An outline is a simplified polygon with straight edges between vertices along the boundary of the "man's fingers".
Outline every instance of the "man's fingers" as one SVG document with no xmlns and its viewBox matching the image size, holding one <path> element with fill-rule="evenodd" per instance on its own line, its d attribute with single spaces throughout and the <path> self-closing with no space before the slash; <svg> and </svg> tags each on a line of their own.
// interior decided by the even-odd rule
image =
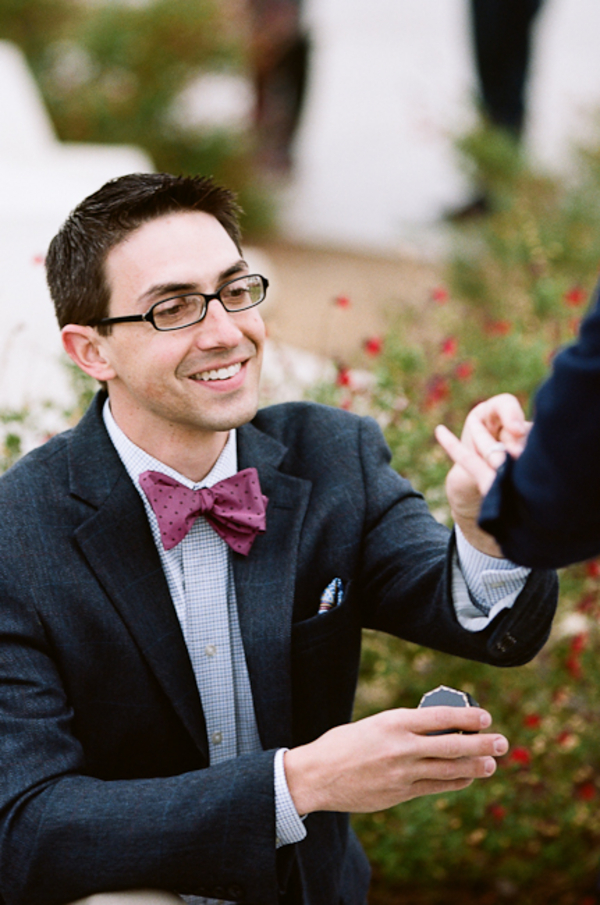
<svg viewBox="0 0 600 905">
<path fill-rule="evenodd" d="M 433 779 L 439 781 L 447 781 L 484 779 L 496 773 L 497 765 L 495 758 L 491 756 L 473 757 L 466 756 L 461 758 L 451 759 L 424 759 L 416 765 L 415 783 L 421 780 Z"/>
<path fill-rule="evenodd" d="M 422 780 L 416 781 L 413 785 L 413 795 L 410 797 L 415 798 L 430 795 L 446 793 L 457 791 L 467 788 L 473 783 L 473 779 L 462 779 L 460 780 L 445 781 L 431 780 Z"/>
<path fill-rule="evenodd" d="M 478 707 L 456 707 L 440 705 L 439 706 L 425 707 L 413 709 L 400 709 L 391 712 L 396 713 L 403 727 L 416 734 L 426 735 L 431 732 L 456 728 L 464 731 L 475 732 L 486 729 L 491 725 L 492 719 L 488 712 Z"/>
<path fill-rule="evenodd" d="M 516 440 L 522 439 L 527 433 L 525 417 L 523 410 L 517 398 L 510 394 L 504 393 L 495 396 L 479 404 L 472 410 L 471 414 L 484 424 L 493 435 L 498 436 L 499 431 L 503 430 Z"/>
<path fill-rule="evenodd" d="M 491 462 L 487 463 L 482 455 L 470 449 L 442 424 L 435 428 L 435 436 L 437 441 L 453 461 L 467 472 L 474 480 L 482 496 L 486 494 L 495 479 L 496 472 Z M 492 440 L 490 444 L 497 442 Z"/>
</svg>

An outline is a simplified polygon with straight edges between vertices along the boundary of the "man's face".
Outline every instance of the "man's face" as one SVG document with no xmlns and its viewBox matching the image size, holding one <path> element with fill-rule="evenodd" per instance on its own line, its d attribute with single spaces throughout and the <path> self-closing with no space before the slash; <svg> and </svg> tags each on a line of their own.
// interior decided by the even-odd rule
<svg viewBox="0 0 600 905">
<path fill-rule="evenodd" d="M 140 443 L 146 432 L 162 432 L 163 437 L 194 436 L 224 432 L 251 419 L 256 413 L 265 328 L 256 308 L 232 314 L 226 312 L 218 300 L 212 300 L 202 322 L 177 331 L 160 332 L 147 322 L 113 325 L 112 334 L 99 340 L 115 376 L 108 381 L 112 412 L 132 441 Z M 185 292 L 215 293 L 227 280 L 246 274 L 247 268 L 230 236 L 213 216 L 198 211 L 163 216 L 144 224 L 109 252 L 105 266 L 110 294 L 109 317 L 144 313 L 156 302 Z"/>
</svg>

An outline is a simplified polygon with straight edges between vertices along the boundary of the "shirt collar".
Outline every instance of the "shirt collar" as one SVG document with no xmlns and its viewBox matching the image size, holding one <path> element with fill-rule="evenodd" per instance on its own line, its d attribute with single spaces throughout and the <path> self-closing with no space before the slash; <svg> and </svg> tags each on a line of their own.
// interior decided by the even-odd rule
<svg viewBox="0 0 600 905">
<path fill-rule="evenodd" d="M 237 472 L 237 458 L 236 429 L 231 429 L 225 445 L 219 457 L 210 472 L 199 482 L 194 482 L 167 465 L 158 460 L 132 442 L 119 427 L 113 418 L 108 398 L 103 406 L 103 420 L 110 438 L 122 462 L 135 486 L 140 489 L 138 481 L 140 473 L 148 470 L 159 471 L 177 480 L 190 489 L 198 489 L 202 487 L 210 487 L 222 480 L 233 475 Z"/>
</svg>

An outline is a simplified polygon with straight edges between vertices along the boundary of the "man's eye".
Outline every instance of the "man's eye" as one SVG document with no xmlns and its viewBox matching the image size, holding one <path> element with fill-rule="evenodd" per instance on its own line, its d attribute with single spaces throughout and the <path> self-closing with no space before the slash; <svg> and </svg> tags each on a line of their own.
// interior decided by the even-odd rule
<svg viewBox="0 0 600 905">
<path fill-rule="evenodd" d="M 192 298 L 177 298 L 164 303 L 155 309 L 155 315 L 163 319 L 176 319 L 187 316 L 191 312 L 195 311 L 197 307 L 197 301 Z"/>
<path fill-rule="evenodd" d="M 249 292 L 247 283 L 235 284 L 225 287 L 225 289 L 221 291 L 221 297 L 226 304 L 231 304 L 235 305 L 244 304 L 249 300 Z"/>
</svg>

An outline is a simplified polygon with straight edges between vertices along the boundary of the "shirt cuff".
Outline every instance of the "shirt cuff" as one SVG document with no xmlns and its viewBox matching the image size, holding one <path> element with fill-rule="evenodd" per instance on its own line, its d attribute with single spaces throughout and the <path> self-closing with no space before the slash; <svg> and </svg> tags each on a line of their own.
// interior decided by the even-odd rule
<svg viewBox="0 0 600 905">
<path fill-rule="evenodd" d="M 455 525 L 456 539 L 456 551 L 453 563 L 452 590 L 454 605 L 458 620 L 463 627 L 470 631 L 479 631 L 485 628 L 501 610 L 511 607 L 523 589 L 531 570 L 517 565 L 508 560 L 489 556 L 476 549 L 467 541 L 459 527 Z"/>
<path fill-rule="evenodd" d="M 306 837 L 307 832 L 302 819 L 298 814 L 292 798 L 288 788 L 284 765 L 284 753 L 290 749 L 282 748 L 277 750 L 274 762 L 275 803 L 276 817 L 276 848 L 301 841 Z"/>
</svg>

